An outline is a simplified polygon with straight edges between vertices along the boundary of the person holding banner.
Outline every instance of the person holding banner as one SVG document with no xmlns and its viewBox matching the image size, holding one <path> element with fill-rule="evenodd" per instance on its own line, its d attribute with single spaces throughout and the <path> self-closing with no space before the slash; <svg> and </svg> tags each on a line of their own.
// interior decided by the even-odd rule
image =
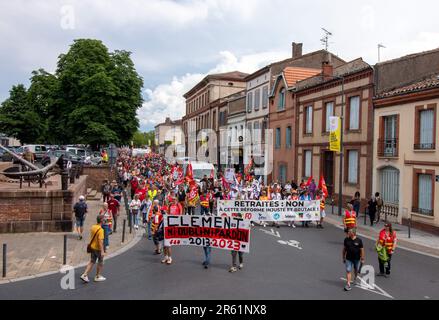
<svg viewBox="0 0 439 320">
<path fill-rule="evenodd" d="M 322 223 L 326 215 L 325 212 L 325 198 L 322 190 L 318 189 L 317 192 L 317 194 L 315 200 L 320 200 L 320 214 L 321 216 L 320 221 L 317 226 L 317 228 L 323 229 L 323 227 Z"/>
<path fill-rule="evenodd" d="M 299 200 L 311 201 L 312 199 L 312 198 L 309 193 L 309 191 L 306 187 L 304 193 L 300 196 Z M 309 228 L 309 221 L 303 221 L 302 223 L 302 227 Z"/>
<path fill-rule="evenodd" d="M 153 241 L 156 247 L 154 254 L 161 254 L 161 251 L 160 244 L 162 240 L 163 242 L 161 230 L 158 228 L 162 225 L 163 221 L 163 216 L 160 211 L 159 209 L 159 205 L 156 203 L 154 203 L 153 210 L 153 214 L 151 219 L 152 223 L 151 226 L 151 230 L 153 237 Z"/>
</svg>

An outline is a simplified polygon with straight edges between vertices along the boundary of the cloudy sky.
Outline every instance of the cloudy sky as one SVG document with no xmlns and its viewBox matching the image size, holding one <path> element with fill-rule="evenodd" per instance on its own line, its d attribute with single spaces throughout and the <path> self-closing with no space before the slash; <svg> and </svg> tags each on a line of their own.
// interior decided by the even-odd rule
<svg viewBox="0 0 439 320">
<path fill-rule="evenodd" d="M 121 49 L 132 51 L 137 70 L 145 82 L 144 93 L 145 102 L 138 114 L 142 130 L 149 130 L 169 116 L 174 120 L 184 115 L 184 100 L 181 96 L 208 73 L 238 70 L 250 73 L 271 62 L 291 56 L 291 42 L 304 42 L 304 53 L 321 49 L 322 26 L 333 33 L 329 50 L 348 61 L 362 56 L 367 62 L 373 64 L 377 62 L 377 44 L 382 42 L 387 48 L 382 50 L 382 61 L 407 54 L 439 47 L 439 2 L 435 0 L 419 0 L 415 2 L 406 0 L 373 0 L 365 1 L 337 0 L 332 1 L 314 0 L 89 0 L 0 0 L 0 101 L 5 99 L 11 86 L 18 83 L 28 85 L 31 71 L 41 67 L 53 73 L 59 54 L 67 51 L 74 38 L 93 38 L 102 40 L 110 50 Z"/>
</svg>

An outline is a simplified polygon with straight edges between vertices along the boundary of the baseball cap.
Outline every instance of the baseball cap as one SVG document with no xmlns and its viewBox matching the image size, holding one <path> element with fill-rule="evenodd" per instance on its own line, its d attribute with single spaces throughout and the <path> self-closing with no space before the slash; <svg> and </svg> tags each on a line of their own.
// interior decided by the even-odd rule
<svg viewBox="0 0 439 320">
<path fill-rule="evenodd" d="M 85 199 L 85 198 L 82 194 L 80 197 L 79 195 L 79 200 L 82 201 L 86 200 Z"/>
</svg>

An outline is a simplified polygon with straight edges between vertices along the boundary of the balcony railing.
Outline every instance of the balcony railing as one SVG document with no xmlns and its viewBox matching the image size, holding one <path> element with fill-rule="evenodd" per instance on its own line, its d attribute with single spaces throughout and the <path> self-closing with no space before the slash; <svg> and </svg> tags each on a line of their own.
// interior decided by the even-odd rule
<svg viewBox="0 0 439 320">
<path fill-rule="evenodd" d="M 435 148 L 435 144 L 433 143 L 422 143 L 418 144 L 414 144 L 414 149 L 417 150 L 434 150 Z"/>
<path fill-rule="evenodd" d="M 379 139 L 378 142 L 378 156 L 381 157 L 398 157 L 398 139 L 394 138 L 395 139 Z"/>
<path fill-rule="evenodd" d="M 425 209 L 414 207 L 412 207 L 412 212 L 418 213 L 424 215 L 429 216 L 433 216 L 433 210 L 429 209 Z"/>
</svg>

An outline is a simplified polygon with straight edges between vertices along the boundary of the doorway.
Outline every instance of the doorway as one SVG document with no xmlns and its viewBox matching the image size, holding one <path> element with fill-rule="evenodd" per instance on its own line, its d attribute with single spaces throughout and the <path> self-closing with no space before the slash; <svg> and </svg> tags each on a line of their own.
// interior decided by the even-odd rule
<svg viewBox="0 0 439 320">
<path fill-rule="evenodd" d="M 332 151 L 325 151 L 323 152 L 322 163 L 322 174 L 325 180 L 327 186 L 328 192 L 330 197 L 332 197 L 334 190 L 334 152 Z"/>
</svg>

